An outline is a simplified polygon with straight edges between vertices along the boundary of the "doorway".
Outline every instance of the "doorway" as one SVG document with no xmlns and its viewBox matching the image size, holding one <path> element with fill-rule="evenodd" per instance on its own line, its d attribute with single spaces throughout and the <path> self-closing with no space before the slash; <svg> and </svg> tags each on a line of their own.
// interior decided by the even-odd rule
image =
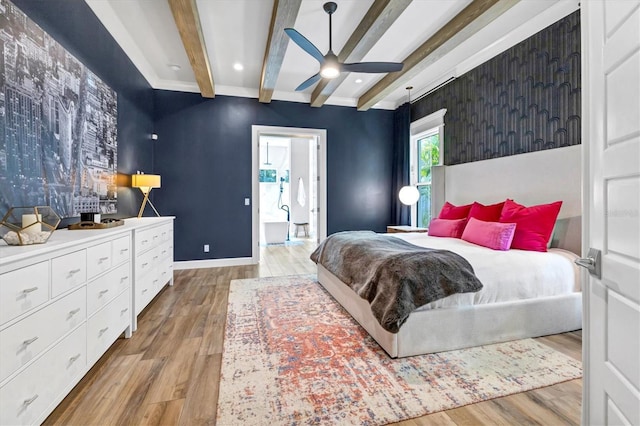
<svg viewBox="0 0 640 426">
<path fill-rule="evenodd" d="M 252 263 L 260 263 L 260 246 L 292 244 L 303 237 L 307 241 L 319 242 L 326 237 L 326 130 L 253 125 L 252 133 Z"/>
</svg>

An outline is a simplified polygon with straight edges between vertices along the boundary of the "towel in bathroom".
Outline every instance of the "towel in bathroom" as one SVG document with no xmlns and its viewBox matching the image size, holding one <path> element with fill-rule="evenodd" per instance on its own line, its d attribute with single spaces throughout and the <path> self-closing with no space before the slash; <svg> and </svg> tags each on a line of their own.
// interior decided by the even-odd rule
<svg viewBox="0 0 640 426">
<path fill-rule="evenodd" d="M 298 182 L 297 201 L 300 205 L 300 206 L 304 207 L 306 202 L 306 196 L 304 188 L 303 179 L 299 177 Z"/>
</svg>

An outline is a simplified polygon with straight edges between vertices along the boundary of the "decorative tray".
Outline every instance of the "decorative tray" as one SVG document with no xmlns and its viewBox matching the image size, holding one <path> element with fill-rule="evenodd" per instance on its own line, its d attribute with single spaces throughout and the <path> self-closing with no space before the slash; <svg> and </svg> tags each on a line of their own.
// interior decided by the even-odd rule
<svg viewBox="0 0 640 426">
<path fill-rule="evenodd" d="M 83 221 L 73 224 L 68 225 L 68 229 L 70 230 L 89 229 L 87 230 L 103 229 L 112 228 L 118 226 L 124 225 L 124 220 L 118 219 L 107 219 L 106 218 L 107 222 L 95 222 Z"/>
</svg>

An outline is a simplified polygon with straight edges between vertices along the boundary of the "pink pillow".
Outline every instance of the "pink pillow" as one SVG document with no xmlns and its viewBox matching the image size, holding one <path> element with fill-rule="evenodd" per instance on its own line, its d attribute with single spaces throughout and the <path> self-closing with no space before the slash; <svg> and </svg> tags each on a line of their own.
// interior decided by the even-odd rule
<svg viewBox="0 0 640 426">
<path fill-rule="evenodd" d="M 460 238 L 462 235 L 465 228 L 466 223 L 466 219 L 443 219 L 435 218 L 430 221 L 428 231 L 428 235 L 431 236 L 443 237 Z"/>
<path fill-rule="evenodd" d="M 496 250 L 509 250 L 513 239 L 516 228 L 516 223 L 503 223 L 482 221 L 475 218 L 470 218 L 468 223 L 465 228 L 461 238 L 466 241 Z"/>
<path fill-rule="evenodd" d="M 468 219 L 475 218 L 482 221 L 493 222 L 498 222 L 500 218 L 503 207 L 505 202 L 489 205 L 484 205 L 475 201 L 472 205 L 468 215 Z"/>
<path fill-rule="evenodd" d="M 438 217 L 440 219 L 467 219 L 468 215 L 472 205 L 470 204 L 462 206 L 455 206 L 449 203 L 450 202 L 446 202 L 442 208 Z"/>
<path fill-rule="evenodd" d="M 524 250 L 546 252 L 548 242 L 551 236 L 558 215 L 563 201 L 559 201 L 552 203 L 525 207 L 511 200 L 506 200 L 500 218 L 500 222 L 514 223 L 518 224 L 512 241 L 511 248 Z"/>
</svg>

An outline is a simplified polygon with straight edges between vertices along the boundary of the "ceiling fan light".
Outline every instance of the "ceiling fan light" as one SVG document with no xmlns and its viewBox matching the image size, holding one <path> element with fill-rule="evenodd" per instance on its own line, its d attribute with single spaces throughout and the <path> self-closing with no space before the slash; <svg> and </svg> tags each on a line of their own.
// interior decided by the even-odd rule
<svg viewBox="0 0 640 426">
<path fill-rule="evenodd" d="M 320 71 L 320 75 L 324 78 L 331 79 L 338 77 L 340 73 L 338 67 L 331 65 L 326 65 L 322 67 Z"/>
</svg>

